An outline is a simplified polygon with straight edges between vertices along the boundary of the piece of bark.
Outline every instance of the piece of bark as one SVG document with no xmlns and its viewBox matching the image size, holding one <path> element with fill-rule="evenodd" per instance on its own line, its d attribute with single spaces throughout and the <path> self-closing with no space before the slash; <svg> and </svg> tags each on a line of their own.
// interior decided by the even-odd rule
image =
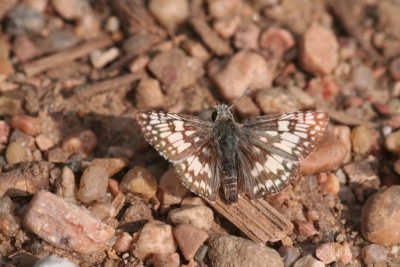
<svg viewBox="0 0 400 267">
<path fill-rule="evenodd" d="M 228 204 L 218 197 L 215 203 L 209 203 L 214 209 L 237 227 L 251 239 L 257 243 L 275 242 L 280 240 L 291 233 L 293 229 L 293 224 L 281 214 L 266 201 L 262 199 L 253 200 L 251 201 L 246 195 L 238 200 L 238 204 Z"/>
<path fill-rule="evenodd" d="M 113 42 L 111 38 L 107 36 L 101 36 L 101 37 L 94 39 L 62 51 L 56 53 L 27 63 L 23 65 L 23 70 L 28 76 L 32 76 L 42 72 L 46 70 L 66 63 L 82 57 L 90 53 L 91 51 L 103 48 L 111 45 Z"/>
<path fill-rule="evenodd" d="M 233 52 L 228 42 L 219 37 L 217 33 L 211 28 L 207 22 L 206 17 L 202 8 L 203 2 L 202 0 L 193 0 L 191 3 L 191 10 L 192 18 L 190 21 L 194 29 L 199 35 L 203 41 L 216 55 L 220 56 L 232 54 Z"/>
</svg>

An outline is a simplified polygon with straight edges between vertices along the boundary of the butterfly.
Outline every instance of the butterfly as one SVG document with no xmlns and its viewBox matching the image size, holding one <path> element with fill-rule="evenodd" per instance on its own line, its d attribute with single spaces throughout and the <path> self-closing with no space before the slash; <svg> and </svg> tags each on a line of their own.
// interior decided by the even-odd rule
<svg viewBox="0 0 400 267">
<path fill-rule="evenodd" d="M 240 123 L 236 122 L 230 107 L 224 104 L 216 105 L 212 115 L 212 121 L 208 121 L 189 115 L 169 113 L 161 111 L 139 111 L 136 115 L 136 119 L 146 140 L 164 157 L 172 162 L 184 185 L 193 192 L 212 202 L 215 201 L 221 185 L 222 185 L 226 202 L 231 203 L 237 202 L 240 194 L 245 193 L 252 199 L 279 192 L 298 176 L 299 166 L 299 161 L 313 151 L 322 138 L 328 125 L 328 117 L 324 112 L 309 111 L 260 116 L 247 119 Z"/>
</svg>

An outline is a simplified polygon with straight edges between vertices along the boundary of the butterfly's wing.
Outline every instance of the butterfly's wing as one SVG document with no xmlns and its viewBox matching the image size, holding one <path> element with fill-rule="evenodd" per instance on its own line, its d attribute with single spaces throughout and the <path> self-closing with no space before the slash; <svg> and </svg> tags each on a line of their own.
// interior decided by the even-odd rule
<svg viewBox="0 0 400 267">
<path fill-rule="evenodd" d="M 271 115 L 256 117 L 244 121 L 241 125 L 241 135 L 238 153 L 239 161 L 239 188 L 243 189 L 249 196 L 253 198 L 268 194 L 279 192 L 298 175 L 299 161 L 304 158 L 313 151 L 324 135 L 328 122 L 328 118 L 325 113 L 309 111 L 307 112 L 299 112 L 287 113 L 279 115 Z"/>
<path fill-rule="evenodd" d="M 178 174 L 181 178 L 184 185 L 192 191 L 212 201 L 215 199 L 220 183 L 217 165 L 218 164 L 217 157 L 218 156 L 212 136 L 212 124 L 192 116 L 169 113 L 161 111 L 142 111 L 137 113 L 136 119 L 141 127 L 144 137 L 160 154 L 173 163 Z"/>
</svg>

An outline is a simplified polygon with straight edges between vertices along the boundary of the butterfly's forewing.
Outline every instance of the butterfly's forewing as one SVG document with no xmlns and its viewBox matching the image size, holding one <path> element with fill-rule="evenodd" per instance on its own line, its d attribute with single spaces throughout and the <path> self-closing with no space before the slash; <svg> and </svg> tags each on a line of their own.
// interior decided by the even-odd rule
<svg viewBox="0 0 400 267">
<path fill-rule="evenodd" d="M 146 139 L 160 154 L 173 163 L 177 172 L 185 186 L 195 193 L 202 196 L 210 200 L 214 200 L 219 187 L 220 182 L 216 164 L 218 155 L 214 141 L 211 137 L 212 131 L 212 124 L 194 117 L 185 115 L 168 113 L 161 111 L 143 111 L 136 114 L 136 119 L 139 124 Z"/>
<path fill-rule="evenodd" d="M 239 185 L 252 197 L 256 197 L 277 192 L 281 190 L 297 176 L 300 160 L 306 157 L 309 153 L 313 151 L 324 135 L 328 122 L 328 118 L 325 113 L 308 111 L 310 112 L 296 112 L 277 115 L 271 115 L 252 118 L 245 121 L 241 124 L 242 135 L 238 155 L 240 164 L 239 171 Z"/>
</svg>

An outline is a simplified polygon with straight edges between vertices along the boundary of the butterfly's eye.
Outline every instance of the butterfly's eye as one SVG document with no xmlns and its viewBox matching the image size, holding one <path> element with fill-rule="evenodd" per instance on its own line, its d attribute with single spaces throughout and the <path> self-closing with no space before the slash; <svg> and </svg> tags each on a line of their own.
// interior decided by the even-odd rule
<svg viewBox="0 0 400 267">
<path fill-rule="evenodd" d="M 217 111 L 213 111 L 211 118 L 212 118 L 212 121 L 215 121 L 217 117 L 218 112 Z"/>
</svg>

